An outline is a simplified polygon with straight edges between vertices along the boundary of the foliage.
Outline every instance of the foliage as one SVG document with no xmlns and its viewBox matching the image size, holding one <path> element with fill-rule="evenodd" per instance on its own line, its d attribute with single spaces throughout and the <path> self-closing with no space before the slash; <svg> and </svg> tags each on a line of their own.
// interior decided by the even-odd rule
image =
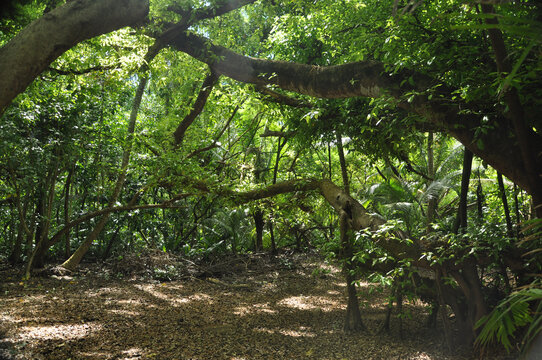
<svg viewBox="0 0 542 360">
<path fill-rule="evenodd" d="M 540 281 L 536 281 L 514 292 L 498 304 L 492 312 L 478 321 L 475 327 L 482 328 L 475 343 L 479 346 L 485 348 L 491 344 L 496 342 L 503 345 L 508 352 L 512 349 L 513 345 L 512 340 L 519 335 L 519 330 L 526 327 L 526 331 L 522 337 L 521 344 L 522 351 L 527 351 L 535 338 L 542 331 L 542 289 Z"/>
</svg>

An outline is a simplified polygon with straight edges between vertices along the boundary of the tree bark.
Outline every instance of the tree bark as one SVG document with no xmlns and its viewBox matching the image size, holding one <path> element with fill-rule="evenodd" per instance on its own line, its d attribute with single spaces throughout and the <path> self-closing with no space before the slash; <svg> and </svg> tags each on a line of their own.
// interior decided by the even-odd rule
<svg viewBox="0 0 542 360">
<path fill-rule="evenodd" d="M 72 178 L 74 170 L 74 166 L 72 166 L 69 171 L 68 174 L 65 185 L 64 206 L 64 224 L 68 224 L 70 217 L 70 190 Z M 70 242 L 70 232 L 65 233 L 65 248 L 64 250 L 66 259 L 70 256 L 71 249 Z"/>
<path fill-rule="evenodd" d="M 501 200 L 503 204 L 503 208 L 505 216 L 507 231 L 509 237 L 513 237 L 513 228 L 507 197 L 502 174 L 498 173 L 497 172 L 497 177 L 499 189 L 499 194 L 501 198 Z"/>
<path fill-rule="evenodd" d="M 433 146 L 434 140 L 434 136 L 433 132 L 429 132 L 427 140 L 427 176 L 430 180 L 428 182 L 428 187 L 434 179 L 435 175 L 434 162 L 434 151 Z M 427 213 L 427 228 L 426 232 L 429 233 L 432 231 L 431 226 L 435 218 L 438 203 L 438 199 L 434 196 L 432 194 L 428 194 Z"/>
<path fill-rule="evenodd" d="M 359 331 L 365 329 L 361 316 L 355 283 L 354 273 L 356 268 L 352 262 L 354 255 L 352 245 L 352 231 L 351 226 L 354 214 L 352 210 L 352 205 L 350 201 L 345 201 L 343 206 L 339 212 L 339 222 L 341 246 L 342 250 L 341 259 L 343 263 L 343 272 L 346 281 L 348 301 L 347 310 L 344 327 L 345 331 Z M 337 149 L 340 161 L 341 171 L 344 189 L 344 193 L 349 196 L 349 182 L 347 168 L 342 141 L 342 137 L 338 131 L 336 131 Z"/>
<path fill-rule="evenodd" d="M 348 175 L 345 157 L 344 151 L 342 143 L 342 136 L 337 130 L 336 132 L 337 148 L 340 162 L 342 179 L 343 181 L 343 186 L 346 193 L 349 194 L 350 192 L 350 188 Z"/>
<path fill-rule="evenodd" d="M 28 85 L 58 57 L 66 51 L 82 41 L 120 28 L 142 22 L 147 16 L 149 9 L 149 0 L 80 0 L 69 2 L 51 11 L 24 28 L 0 50 L 0 114 L 15 97 L 26 89 Z"/>
</svg>

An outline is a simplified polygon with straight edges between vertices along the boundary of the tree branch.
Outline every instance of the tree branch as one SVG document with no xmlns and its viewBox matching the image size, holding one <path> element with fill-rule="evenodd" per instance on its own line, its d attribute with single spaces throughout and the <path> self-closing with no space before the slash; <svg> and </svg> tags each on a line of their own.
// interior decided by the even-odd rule
<svg viewBox="0 0 542 360">
<path fill-rule="evenodd" d="M 190 113 L 186 115 L 173 134 L 176 146 L 178 146 L 182 143 L 185 133 L 187 129 L 193 122 L 196 118 L 202 111 L 208 98 L 211 93 L 214 86 L 218 80 L 219 75 L 212 70 L 211 72 L 205 79 L 203 83 L 197 98 Z"/>
<path fill-rule="evenodd" d="M 286 132 L 282 131 L 276 131 L 270 130 L 266 127 L 260 137 L 276 137 L 289 138 L 293 136 L 298 132 L 296 131 L 290 131 Z"/>
<path fill-rule="evenodd" d="M 206 63 L 218 72 L 236 80 L 261 86 L 273 85 L 283 89 L 311 96 L 325 98 L 371 97 L 390 96 L 397 100 L 397 106 L 422 117 L 456 138 L 475 154 L 486 161 L 499 171 L 529 192 L 535 191 L 525 177 L 525 167 L 516 138 L 510 136 L 510 123 L 500 115 L 491 120 L 502 125 L 492 131 L 484 133 L 477 130 L 483 126 L 481 114 L 492 114 L 495 110 L 471 108 L 472 104 L 466 104 L 459 100 L 451 101 L 453 90 L 426 75 L 406 69 L 393 74 L 389 73 L 383 63 L 372 61 L 366 61 L 330 66 L 315 66 L 248 57 L 236 53 L 226 48 L 212 44 L 207 38 L 183 32 L 169 42 L 170 46 L 184 52 L 201 61 Z M 542 153 L 542 140 L 540 135 L 529 129 L 529 136 L 539 141 L 532 141 L 534 153 Z M 407 102 L 404 98 L 406 94 L 411 94 Z M 542 159 L 537 163 L 542 169 Z"/>
<path fill-rule="evenodd" d="M 149 10 L 149 0 L 125 0 L 121 1 L 101 0 L 82 0 L 69 2 L 55 9 L 36 20 L 22 30 L 4 46 L 0 50 L 0 114 L 19 93 L 24 91 L 29 84 L 57 58 L 66 51 L 82 41 L 120 28 L 138 23 L 145 19 Z"/>
<path fill-rule="evenodd" d="M 101 66 L 96 66 L 81 70 L 69 69 L 70 70 L 59 69 L 51 67 L 47 67 L 49 68 L 47 70 L 53 73 L 60 75 L 82 75 L 98 71 L 103 71 L 115 69 L 119 68 L 120 64 L 115 64 L 117 65 Z"/>
<path fill-rule="evenodd" d="M 263 86 L 255 86 L 256 90 L 264 95 L 265 95 L 264 100 L 266 100 L 285 105 L 298 108 L 314 108 L 313 104 L 305 102 L 299 100 L 279 93 L 274 91 L 267 87 Z"/>
</svg>

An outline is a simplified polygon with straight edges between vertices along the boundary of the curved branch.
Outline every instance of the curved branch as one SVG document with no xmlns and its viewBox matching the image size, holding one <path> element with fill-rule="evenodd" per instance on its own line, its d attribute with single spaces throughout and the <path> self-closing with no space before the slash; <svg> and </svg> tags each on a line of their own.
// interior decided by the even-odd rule
<svg viewBox="0 0 542 360">
<path fill-rule="evenodd" d="M 451 101 L 453 90 L 426 75 L 406 69 L 393 74 L 389 73 L 383 63 L 372 61 L 364 61 L 332 66 L 316 66 L 248 57 L 236 53 L 224 47 L 215 45 L 207 38 L 183 32 L 170 41 L 169 45 L 209 65 L 219 73 L 239 81 L 260 86 L 273 85 L 283 89 L 315 97 L 326 98 L 371 97 L 390 96 L 397 100 L 397 106 L 420 116 L 439 127 L 457 139 L 476 155 L 489 163 L 493 167 L 530 193 L 535 191 L 525 175 L 526 171 L 516 137 L 511 137 L 512 129 L 510 122 L 501 116 L 493 121 L 499 125 L 491 131 L 483 132 L 478 130 L 486 126 L 482 123 L 484 111 L 476 108 L 468 110 L 471 105 L 458 100 Z M 542 153 L 542 137 L 530 129 L 528 136 L 533 147 L 533 153 Z M 537 166 L 542 169 L 542 159 L 538 159 Z M 409 101 L 405 101 L 406 94 L 411 94 Z"/>
<path fill-rule="evenodd" d="M 17 95 L 25 90 L 28 85 L 58 57 L 66 51 L 82 41 L 126 26 L 133 25 L 144 20 L 149 10 L 149 0 L 80 0 L 69 2 L 55 9 L 38 19 L 22 30 L 0 50 L 0 114 Z"/>
<path fill-rule="evenodd" d="M 218 80 L 219 75 L 212 71 L 205 79 L 203 83 L 197 98 L 190 113 L 184 118 L 177 128 L 174 133 L 175 145 L 179 146 L 182 142 L 186 131 L 196 118 L 203 110 L 208 98 L 211 93 L 214 86 Z"/>
<path fill-rule="evenodd" d="M 52 246 L 62 239 L 62 238 L 69 230 L 75 226 L 97 217 L 104 215 L 113 213 L 118 212 L 140 210 L 144 209 L 167 208 L 175 207 L 172 204 L 176 201 L 194 194 L 180 194 L 175 196 L 171 199 L 159 204 L 133 205 L 128 204 L 124 206 L 110 207 L 92 212 L 82 216 L 72 221 L 67 224 L 52 237 L 47 243 L 46 247 Z"/>
</svg>

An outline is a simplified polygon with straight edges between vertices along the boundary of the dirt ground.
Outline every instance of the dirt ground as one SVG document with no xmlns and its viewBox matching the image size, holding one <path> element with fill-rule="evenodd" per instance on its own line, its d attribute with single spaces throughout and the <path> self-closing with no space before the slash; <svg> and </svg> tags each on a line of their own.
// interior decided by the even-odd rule
<svg viewBox="0 0 542 360">
<path fill-rule="evenodd" d="M 386 294 L 375 290 L 375 285 L 362 282 L 359 287 L 364 321 L 369 330 L 361 333 L 344 333 L 343 326 L 346 308 L 345 284 L 338 269 L 310 256 L 280 257 L 274 260 L 254 260 L 254 256 L 237 259 L 225 265 L 230 271 L 210 272 L 202 279 L 186 276 L 166 282 L 171 266 L 162 274 L 161 279 L 119 271 L 119 266 L 88 267 L 70 276 L 37 277 L 22 283 L 15 269 L 0 270 L 0 359 L 226 359 L 230 360 L 257 359 L 327 359 L 331 360 L 356 359 L 470 359 L 469 355 L 447 353 L 441 329 L 427 329 L 424 325 L 428 310 L 426 305 L 419 303 L 407 303 L 404 308 L 410 316 L 403 320 L 403 340 L 398 336 L 398 317 L 392 317 L 391 334 L 376 334 L 386 314 Z M 143 269 L 146 260 L 142 258 L 125 266 L 137 264 Z"/>
</svg>

